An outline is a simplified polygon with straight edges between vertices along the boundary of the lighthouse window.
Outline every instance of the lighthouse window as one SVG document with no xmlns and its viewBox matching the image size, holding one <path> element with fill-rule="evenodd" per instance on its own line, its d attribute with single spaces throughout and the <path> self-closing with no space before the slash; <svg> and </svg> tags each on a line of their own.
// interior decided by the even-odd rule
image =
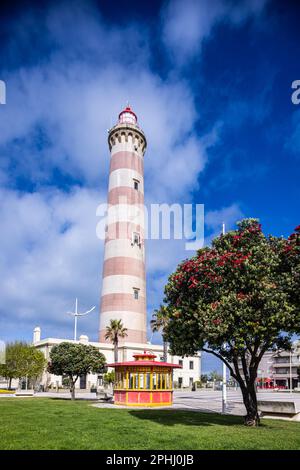
<svg viewBox="0 0 300 470">
<path fill-rule="evenodd" d="M 140 236 L 139 233 L 135 232 L 133 232 L 132 237 L 132 245 L 136 245 L 140 246 L 141 244 L 140 240 Z"/>
<path fill-rule="evenodd" d="M 134 179 L 133 182 L 134 180 L 134 189 L 137 190 L 139 189 L 139 181 Z"/>
<path fill-rule="evenodd" d="M 133 291 L 134 299 L 137 300 L 139 299 L 139 290 L 138 288 L 134 288 Z"/>
</svg>

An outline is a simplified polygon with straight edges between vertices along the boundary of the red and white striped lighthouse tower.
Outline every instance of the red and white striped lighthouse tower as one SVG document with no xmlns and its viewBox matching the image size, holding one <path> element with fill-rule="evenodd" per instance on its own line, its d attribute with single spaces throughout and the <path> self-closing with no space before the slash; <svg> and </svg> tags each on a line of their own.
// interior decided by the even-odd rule
<svg viewBox="0 0 300 470">
<path fill-rule="evenodd" d="M 137 124 L 137 116 L 128 105 L 119 115 L 118 123 L 109 132 L 108 141 L 111 154 L 108 195 L 108 221 L 106 229 L 100 319 L 100 342 L 105 342 L 105 336 L 106 328 L 112 319 L 121 320 L 127 330 L 127 337 L 120 341 L 139 343 L 146 343 L 146 297 L 144 229 L 145 224 L 144 203 L 144 179 L 143 160 L 146 147 L 146 139 L 144 134 Z"/>
</svg>

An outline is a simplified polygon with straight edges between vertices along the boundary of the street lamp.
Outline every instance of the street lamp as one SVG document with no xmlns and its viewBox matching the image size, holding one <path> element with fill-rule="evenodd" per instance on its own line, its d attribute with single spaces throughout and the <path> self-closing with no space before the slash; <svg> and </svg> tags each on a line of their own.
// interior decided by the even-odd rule
<svg viewBox="0 0 300 470">
<path fill-rule="evenodd" d="M 94 306 L 89 310 L 83 313 L 79 313 L 78 310 L 78 300 L 76 297 L 75 306 L 75 312 L 66 312 L 69 314 L 73 316 L 74 318 L 74 341 L 78 340 L 77 339 L 77 321 L 78 317 L 87 315 L 89 313 L 95 309 L 95 306 Z"/>
<path fill-rule="evenodd" d="M 226 365 L 223 361 L 223 371 L 222 390 L 222 413 L 226 413 L 227 405 L 227 370 Z M 222 226 L 222 234 L 225 235 L 225 223 L 223 223 Z"/>
<path fill-rule="evenodd" d="M 292 348 L 290 351 L 290 365 L 289 363 L 290 369 L 290 393 L 292 393 Z"/>
</svg>

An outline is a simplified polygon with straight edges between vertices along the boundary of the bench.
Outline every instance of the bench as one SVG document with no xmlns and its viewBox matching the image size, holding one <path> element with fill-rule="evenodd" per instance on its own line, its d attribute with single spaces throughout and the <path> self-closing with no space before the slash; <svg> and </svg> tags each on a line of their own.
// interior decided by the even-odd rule
<svg viewBox="0 0 300 470">
<path fill-rule="evenodd" d="M 28 397 L 33 396 L 34 396 L 34 390 L 32 389 L 30 390 L 16 390 L 15 392 L 15 396 L 20 396 L 25 397 L 30 396 Z"/>
<path fill-rule="evenodd" d="M 258 401 L 258 409 L 261 414 L 261 417 L 270 418 L 288 419 L 295 421 L 300 421 L 300 404 L 296 403 L 292 401 Z"/>
<path fill-rule="evenodd" d="M 107 402 L 112 401 L 113 398 L 111 394 L 110 396 L 105 390 L 97 390 L 96 396 L 97 394 L 97 399 L 100 401 Z"/>
</svg>

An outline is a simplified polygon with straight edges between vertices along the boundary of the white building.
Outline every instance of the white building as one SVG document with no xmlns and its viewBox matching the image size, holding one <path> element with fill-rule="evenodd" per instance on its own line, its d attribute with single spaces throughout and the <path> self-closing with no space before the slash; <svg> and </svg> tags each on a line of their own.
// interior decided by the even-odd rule
<svg viewBox="0 0 300 470">
<path fill-rule="evenodd" d="M 41 339 L 41 331 L 39 327 L 35 327 L 33 337 L 33 343 L 35 347 L 43 352 L 47 361 L 50 361 L 50 350 L 56 345 L 65 342 L 87 344 L 97 347 L 105 357 L 108 364 L 114 362 L 114 350 L 113 345 L 108 343 L 90 342 L 88 337 L 84 335 L 80 336 L 79 341 L 70 340 L 66 339 L 50 338 Z M 193 383 L 199 380 L 201 373 L 201 353 L 195 356 L 185 357 L 172 356 L 168 353 L 168 362 L 183 365 L 182 369 L 174 369 L 174 382 L 179 387 L 191 387 Z M 157 360 L 161 360 L 163 353 L 163 346 L 150 344 L 122 342 L 118 349 L 118 362 L 134 360 L 133 355 L 138 352 L 142 352 L 146 349 L 157 355 Z M 42 378 L 41 383 L 44 389 L 55 389 L 62 386 L 62 377 L 51 374 L 45 371 Z M 76 384 L 76 388 L 88 391 L 98 385 L 97 375 L 93 374 L 88 374 L 88 376 L 81 377 Z"/>
</svg>

